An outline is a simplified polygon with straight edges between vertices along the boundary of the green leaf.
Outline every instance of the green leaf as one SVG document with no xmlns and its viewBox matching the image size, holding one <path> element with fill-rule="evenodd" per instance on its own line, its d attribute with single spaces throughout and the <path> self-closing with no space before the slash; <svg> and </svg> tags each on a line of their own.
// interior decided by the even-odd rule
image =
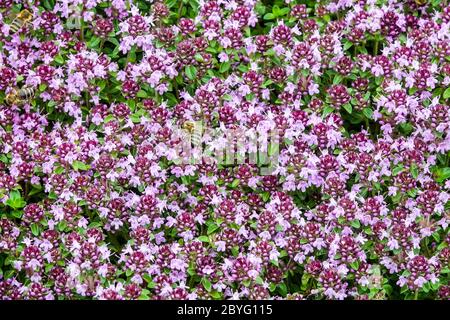
<svg viewBox="0 0 450 320">
<path fill-rule="evenodd" d="M 203 57 L 200 53 L 196 53 L 194 57 L 197 62 L 204 62 L 204 58 Z"/>
<path fill-rule="evenodd" d="M 434 283 L 430 283 L 431 289 L 435 291 L 439 289 L 440 285 L 440 282 L 438 281 Z"/>
<path fill-rule="evenodd" d="M 128 62 L 134 63 L 136 60 L 136 47 L 134 44 L 131 48 L 131 49 L 128 53 Z"/>
<path fill-rule="evenodd" d="M 211 282 L 205 277 L 201 279 L 203 280 L 201 281 L 205 289 L 209 292 L 211 291 L 211 286 L 212 288 Z"/>
<path fill-rule="evenodd" d="M 385 284 L 384 286 L 383 284 L 383 289 L 388 296 L 393 292 L 393 289 L 391 285 L 387 284 Z"/>
<path fill-rule="evenodd" d="M 349 120 L 353 124 L 357 124 L 361 123 L 364 119 L 364 116 L 362 114 L 355 112 L 356 113 L 352 113 L 352 115 Z"/>
<path fill-rule="evenodd" d="M 240 181 L 240 180 L 236 178 L 237 179 L 234 179 L 230 186 L 231 188 L 235 188 L 239 185 Z"/>
<path fill-rule="evenodd" d="M 262 199 L 265 203 L 266 202 L 270 199 L 270 195 L 272 195 L 268 192 L 265 192 L 261 194 Z"/>
<path fill-rule="evenodd" d="M 372 119 L 373 113 L 372 109 L 368 108 L 364 108 L 363 111 L 364 116 L 369 119 Z"/>
<path fill-rule="evenodd" d="M 287 287 L 285 283 L 282 283 L 278 285 L 279 291 L 280 293 L 283 297 L 286 296 L 287 292 Z"/>
<path fill-rule="evenodd" d="M 56 174 L 62 174 L 65 170 L 65 168 L 60 166 L 59 166 L 55 168 L 54 171 Z"/>
<path fill-rule="evenodd" d="M 414 162 L 411 166 L 410 170 L 411 174 L 414 179 L 417 179 L 418 175 L 419 174 L 417 165 Z"/>
<path fill-rule="evenodd" d="M 450 87 L 446 89 L 443 94 L 443 98 L 446 99 L 450 98 Z"/>
<path fill-rule="evenodd" d="M 380 87 L 381 84 L 384 79 L 384 77 L 377 77 L 375 78 L 375 82 L 378 88 L 379 87 Z"/>
<path fill-rule="evenodd" d="M 120 47 L 119 46 L 115 46 L 117 47 L 109 54 L 108 54 L 110 58 L 115 59 L 119 54 Z"/>
<path fill-rule="evenodd" d="M 42 82 L 39 86 L 39 91 L 43 92 L 44 91 L 46 90 L 47 86 L 47 84 L 43 83 Z"/>
<path fill-rule="evenodd" d="M 7 164 L 8 162 L 9 164 L 9 160 L 7 156 L 5 155 L 7 154 L 4 154 L 0 155 L 0 161 Z"/>
<path fill-rule="evenodd" d="M 344 45 L 344 50 L 347 50 L 353 46 L 353 43 L 349 41 L 346 41 Z"/>
<path fill-rule="evenodd" d="M 365 46 L 359 46 L 359 49 L 360 53 L 367 54 L 368 54 L 368 52 Z"/>
<path fill-rule="evenodd" d="M 230 69 L 231 65 L 232 64 L 229 61 L 221 63 L 219 70 L 220 73 L 224 73 Z"/>
<path fill-rule="evenodd" d="M 346 105 L 345 103 L 342 107 L 350 114 L 352 113 L 352 108 L 351 104 L 347 103 Z"/>
<path fill-rule="evenodd" d="M 439 232 L 436 232 L 432 234 L 433 237 L 439 244 L 440 240 L 440 236 Z"/>
<path fill-rule="evenodd" d="M 141 116 L 137 114 L 133 114 L 130 116 L 130 120 L 131 119 L 133 123 L 140 123 L 141 121 Z"/>
<path fill-rule="evenodd" d="M 401 132 L 403 134 L 407 136 L 413 132 L 414 128 L 411 124 L 412 123 L 403 123 L 399 125 L 399 129 Z"/>
<path fill-rule="evenodd" d="M 25 207 L 26 203 L 22 197 L 19 191 L 15 190 L 14 190 L 10 192 L 8 200 L 6 201 L 6 205 L 7 205 L 14 209 L 19 209 Z"/>
<path fill-rule="evenodd" d="M 436 7 L 441 5 L 442 4 L 442 0 L 432 0 L 431 3 L 433 7 Z"/>
<path fill-rule="evenodd" d="M 40 192 L 44 189 L 43 188 L 41 185 L 34 185 L 33 184 L 32 189 L 28 194 L 28 196 L 31 196 Z"/>
<path fill-rule="evenodd" d="M 272 283 L 269 285 L 269 291 L 271 292 L 275 291 L 276 287 L 276 284 Z"/>
<path fill-rule="evenodd" d="M 172 8 L 173 7 L 177 4 L 178 0 L 168 0 L 170 1 L 166 1 L 166 3 L 168 7 L 168 8 Z"/>
<path fill-rule="evenodd" d="M 260 276 L 257 276 L 255 280 L 256 283 L 260 285 L 262 285 L 264 281 Z"/>
<path fill-rule="evenodd" d="M 219 226 L 214 223 L 213 223 L 209 225 L 207 230 L 207 234 L 209 235 L 211 234 L 218 229 L 219 229 Z"/>
<path fill-rule="evenodd" d="M 59 64 L 64 64 L 64 62 L 65 62 L 63 57 L 59 54 L 54 57 L 54 61 Z"/>
<path fill-rule="evenodd" d="M 58 229 L 60 232 L 64 232 L 65 228 L 66 230 L 67 224 L 65 220 L 63 220 L 59 222 L 58 225 Z"/>
<path fill-rule="evenodd" d="M 145 274 L 141 277 L 148 283 L 152 282 L 152 278 L 149 274 Z"/>
<path fill-rule="evenodd" d="M 45 0 L 43 2 L 44 7 L 48 10 L 51 11 L 52 11 L 54 6 L 54 5 L 53 1 Z"/>
<path fill-rule="evenodd" d="M 197 74 L 197 70 L 194 66 L 190 65 L 191 66 L 186 66 L 185 69 L 186 76 L 191 80 L 193 80 L 195 79 Z"/>
<path fill-rule="evenodd" d="M 15 270 L 7 270 L 6 272 L 5 270 L 4 277 L 6 279 L 12 278 L 15 273 Z"/>
<path fill-rule="evenodd" d="M 107 123 L 112 121 L 115 120 L 116 117 L 112 114 L 107 115 L 104 119 L 104 123 Z"/>
<path fill-rule="evenodd" d="M 335 109 L 331 106 L 329 106 L 329 105 L 325 107 L 322 114 L 322 117 L 325 117 L 332 113 Z"/>
<path fill-rule="evenodd" d="M 127 105 L 129 106 L 131 111 L 134 112 L 135 110 L 136 102 L 135 100 L 131 100 L 131 99 L 127 101 Z"/>
<path fill-rule="evenodd" d="M 38 236 L 40 233 L 40 228 L 38 224 L 34 223 L 32 224 L 31 225 L 31 229 L 32 233 L 34 236 Z"/>
<path fill-rule="evenodd" d="M 190 184 L 190 178 L 187 176 L 182 176 L 181 179 L 182 183 L 186 185 Z"/>
<path fill-rule="evenodd" d="M 141 90 L 138 91 L 137 96 L 137 97 L 142 98 L 147 98 L 148 96 L 147 92 L 141 89 Z"/>
<path fill-rule="evenodd" d="M 238 66 L 238 70 L 244 73 L 248 71 L 249 69 L 249 67 L 245 65 L 241 64 Z"/>
<path fill-rule="evenodd" d="M 109 37 L 107 40 L 113 44 L 117 47 L 121 46 L 120 45 L 119 41 L 115 38 L 113 37 Z"/>
<path fill-rule="evenodd" d="M 404 168 L 403 165 L 402 166 L 401 164 L 393 168 L 392 173 L 393 176 L 395 176 L 399 174 L 399 173 L 403 171 Z"/>
<path fill-rule="evenodd" d="M 436 181 L 440 183 L 450 178 L 450 168 L 448 167 L 444 168 L 439 168 L 436 172 Z"/>
<path fill-rule="evenodd" d="M 359 262 L 356 260 L 352 262 L 351 261 L 350 265 L 354 270 L 358 270 L 359 266 Z"/>
<path fill-rule="evenodd" d="M 89 41 L 87 45 L 90 49 L 94 49 L 98 47 L 100 43 L 101 39 L 98 37 L 93 36 L 90 41 Z"/>
<path fill-rule="evenodd" d="M 199 236 L 198 239 L 199 241 L 204 242 L 208 242 L 210 241 L 208 236 L 202 235 L 204 236 Z"/>
<path fill-rule="evenodd" d="M 360 224 L 359 220 L 351 220 L 353 221 L 349 224 L 353 227 L 356 228 L 360 228 L 361 224 Z"/>
<path fill-rule="evenodd" d="M 191 276 L 192 276 L 196 275 L 196 271 L 194 267 L 190 267 L 187 269 L 187 273 Z"/>
<path fill-rule="evenodd" d="M 72 167 L 76 170 L 80 170 L 84 171 L 90 169 L 90 166 L 86 164 L 85 164 L 82 162 L 77 160 L 72 163 Z"/>
<path fill-rule="evenodd" d="M 268 13 L 264 15 L 263 19 L 266 20 L 271 20 L 275 19 L 275 15 L 272 13 Z"/>
<path fill-rule="evenodd" d="M 139 295 L 138 300 L 150 300 L 150 296 L 149 298 L 148 293 L 144 293 L 144 291 L 142 291 L 140 297 Z"/>
<path fill-rule="evenodd" d="M 408 190 L 407 193 L 409 196 L 415 198 L 417 195 L 417 191 L 418 193 L 417 189 L 411 189 L 413 190 Z"/>
<path fill-rule="evenodd" d="M 255 7 L 255 11 L 259 14 L 258 15 L 262 16 L 265 12 L 266 11 L 266 7 L 261 2 L 257 2 Z"/>
<path fill-rule="evenodd" d="M 12 212 L 13 217 L 17 218 L 21 218 L 23 214 L 23 212 L 18 210 L 16 210 Z"/>
<path fill-rule="evenodd" d="M 284 8 L 280 9 L 278 13 L 278 16 L 283 16 L 287 14 L 287 12 L 288 14 L 290 9 L 287 7 Z"/>
<path fill-rule="evenodd" d="M 239 252 L 239 246 L 234 246 L 231 251 L 233 256 L 236 257 L 238 256 Z"/>
<path fill-rule="evenodd" d="M 276 17 L 279 16 L 280 10 L 279 6 L 278 5 L 274 5 L 272 8 L 272 12 Z"/>
<path fill-rule="evenodd" d="M 445 248 L 446 246 L 447 248 L 447 244 L 445 242 L 441 242 L 437 248 L 436 250 L 439 251 Z"/>
<path fill-rule="evenodd" d="M 222 294 L 220 292 L 214 291 L 210 293 L 210 295 L 213 299 L 220 300 L 222 298 Z"/>
<path fill-rule="evenodd" d="M 337 74 L 337 75 L 334 76 L 333 81 L 333 85 L 336 85 L 342 82 L 343 78 L 342 76 Z"/>
</svg>

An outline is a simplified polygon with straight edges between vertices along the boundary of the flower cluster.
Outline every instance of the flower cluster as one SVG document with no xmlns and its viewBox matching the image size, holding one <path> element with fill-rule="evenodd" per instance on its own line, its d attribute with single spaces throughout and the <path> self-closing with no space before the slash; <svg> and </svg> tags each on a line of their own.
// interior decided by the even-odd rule
<svg viewBox="0 0 450 320">
<path fill-rule="evenodd" d="M 381 0 L 270 1 L 260 0 L 138 0 L 40 1 L 0 0 L 0 291 L 1 299 L 450 299 L 449 270 L 450 252 L 450 5 L 447 1 Z M 186 136 L 178 133 L 198 121 L 211 130 L 236 132 L 234 140 L 244 138 L 236 159 L 225 163 L 202 152 L 206 147 L 219 153 L 231 140 L 203 133 L 186 137 L 195 142 L 192 152 L 185 154 Z M 276 143 L 262 141 L 275 130 L 279 134 Z M 268 171 L 267 162 L 276 154 L 276 161 Z"/>
</svg>

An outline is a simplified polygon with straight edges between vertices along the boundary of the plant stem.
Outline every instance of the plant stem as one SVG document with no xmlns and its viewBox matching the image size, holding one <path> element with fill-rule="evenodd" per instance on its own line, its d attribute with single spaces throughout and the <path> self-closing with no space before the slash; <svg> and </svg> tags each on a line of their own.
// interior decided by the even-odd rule
<svg viewBox="0 0 450 320">
<path fill-rule="evenodd" d="M 424 244 L 425 250 L 425 254 L 427 258 L 430 258 L 431 256 L 428 245 L 428 238 L 425 238 Z"/>
<path fill-rule="evenodd" d="M 188 281 L 188 286 L 189 288 L 193 288 L 194 284 L 194 276 L 190 276 L 189 283 Z"/>
<path fill-rule="evenodd" d="M 134 44 L 128 52 L 126 57 L 125 66 L 126 67 L 130 61 L 131 56 L 131 52 L 132 52 L 134 48 Z"/>
<path fill-rule="evenodd" d="M 83 19 L 80 19 L 80 38 L 81 42 L 84 42 L 84 23 Z M 83 4 L 82 11 L 84 10 L 84 6 Z"/>
<path fill-rule="evenodd" d="M 379 42 L 377 39 L 374 44 L 373 50 L 373 54 L 375 57 L 378 53 L 378 50 Z"/>
<path fill-rule="evenodd" d="M 99 50 L 101 55 L 101 53 L 106 39 L 103 38 L 100 43 Z"/>
<path fill-rule="evenodd" d="M 369 134 L 370 136 L 371 134 L 369 121 L 367 117 L 365 117 L 365 122 L 367 129 L 367 130 Z"/>
<path fill-rule="evenodd" d="M 179 9 L 178 10 L 178 14 L 177 18 L 179 19 L 181 16 L 182 11 L 183 7 L 183 1 L 180 1 Z"/>
<path fill-rule="evenodd" d="M 89 108 L 89 95 L 88 91 L 85 91 L 85 100 L 86 108 Z"/>
<path fill-rule="evenodd" d="M 27 200 L 28 200 L 29 196 L 28 198 L 29 189 L 29 185 L 27 181 L 25 181 L 24 184 L 24 199 Z"/>
</svg>

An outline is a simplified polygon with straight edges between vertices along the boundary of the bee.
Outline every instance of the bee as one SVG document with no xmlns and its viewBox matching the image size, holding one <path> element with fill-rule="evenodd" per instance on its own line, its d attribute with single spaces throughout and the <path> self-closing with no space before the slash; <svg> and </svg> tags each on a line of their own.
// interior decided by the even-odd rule
<svg viewBox="0 0 450 320">
<path fill-rule="evenodd" d="M 97 284 L 98 280 L 95 275 L 90 275 L 85 278 L 87 287 L 90 292 L 95 292 L 95 291 Z"/>
<path fill-rule="evenodd" d="M 415 3 L 420 6 L 422 6 L 426 4 L 427 2 L 427 0 L 415 0 Z"/>
<path fill-rule="evenodd" d="M 22 105 L 29 101 L 34 95 L 35 93 L 35 89 L 30 87 L 26 87 L 18 90 L 17 89 L 13 89 L 10 93 L 8 93 L 5 99 L 5 102 L 9 105 Z"/>
<path fill-rule="evenodd" d="M 201 145 L 202 135 L 203 131 L 201 122 L 199 122 L 187 121 L 183 123 L 182 128 L 188 132 L 190 136 L 191 142 L 194 147 L 197 146 Z"/>
<path fill-rule="evenodd" d="M 25 25 L 30 22 L 33 17 L 32 13 L 26 9 L 24 10 L 22 10 L 14 19 L 10 25 L 10 30 L 13 32 L 11 33 L 16 33 Z"/>
<path fill-rule="evenodd" d="M 183 129 L 187 131 L 191 134 L 192 134 L 195 128 L 195 123 L 191 121 L 187 121 L 183 123 L 182 128 Z"/>
</svg>

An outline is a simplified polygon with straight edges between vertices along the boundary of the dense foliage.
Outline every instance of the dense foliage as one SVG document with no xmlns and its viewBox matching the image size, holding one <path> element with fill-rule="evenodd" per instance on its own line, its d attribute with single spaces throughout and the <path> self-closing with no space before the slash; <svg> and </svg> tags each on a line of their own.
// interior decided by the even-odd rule
<svg viewBox="0 0 450 320">
<path fill-rule="evenodd" d="M 450 3 L 438 0 L 331 0 L 327 1 L 185 0 L 148 1 L 138 0 L 50 0 L 38 1 L 0 0 L 0 299 L 450 299 L 449 273 L 450 153 Z M 208 129 L 242 129 L 245 137 L 263 136 L 275 128 L 280 134 L 280 144 L 265 146 L 269 157 L 278 159 L 270 175 L 260 172 L 267 163 L 262 159 L 226 164 L 202 160 L 195 162 L 178 161 L 175 152 L 184 139 L 175 133 L 188 122 L 201 121 Z M 218 149 L 226 143 L 221 137 L 202 136 L 203 145 Z M 254 150 L 255 146 L 247 143 L 244 152 Z M 31 21 L 22 13 L 31 12 Z"/>
</svg>

